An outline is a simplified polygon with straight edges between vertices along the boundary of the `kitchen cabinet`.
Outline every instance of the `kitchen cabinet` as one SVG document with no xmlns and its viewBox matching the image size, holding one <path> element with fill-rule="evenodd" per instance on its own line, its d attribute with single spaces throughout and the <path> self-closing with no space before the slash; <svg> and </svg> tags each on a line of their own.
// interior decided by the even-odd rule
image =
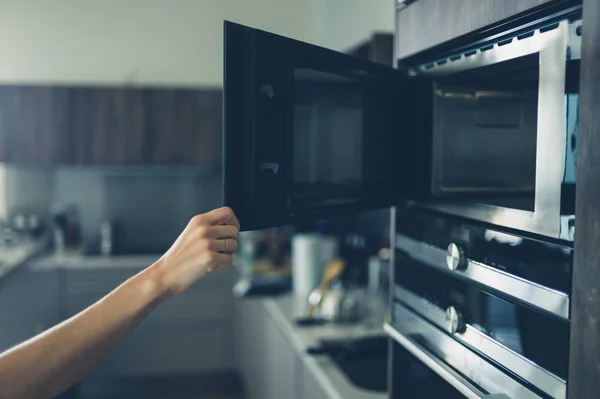
<svg viewBox="0 0 600 399">
<path fill-rule="evenodd" d="M 47 270 L 40 272 L 34 272 L 24 269 L 20 269 L 0 279 L 0 352 L 10 348 L 57 324 L 60 320 L 59 296 L 60 290 L 60 282 L 59 273 L 54 270 Z"/>
<path fill-rule="evenodd" d="M 148 155 L 150 163 L 168 164 L 219 163 L 221 159 L 221 106 L 222 98 L 220 90 L 192 90 L 157 89 L 145 91 L 145 97 L 149 118 L 148 126 L 150 146 Z"/>
<path fill-rule="evenodd" d="M 388 66 L 393 66 L 393 42 L 394 38 L 393 34 L 379 33 L 375 33 L 367 41 L 352 48 L 347 51 L 348 54 L 382 64 Z"/>
<path fill-rule="evenodd" d="M 315 375 L 315 371 L 308 368 L 291 341 L 265 308 L 264 299 L 240 299 L 235 303 L 236 326 L 235 330 L 236 354 L 236 364 L 246 385 L 247 391 L 251 398 L 270 399 L 328 399 L 332 397 L 325 391 Z"/>
<path fill-rule="evenodd" d="M 32 86 L 27 87 L 19 86 L 1 86 L 0 91 L 0 161 L 11 163 L 49 165 L 60 163 L 68 163 L 71 159 L 70 148 L 72 144 L 69 136 L 70 92 L 67 88 L 42 87 Z"/>
<path fill-rule="evenodd" d="M 211 89 L 147 88 L 106 87 L 69 87 L 0 85 L 0 162 L 37 165 L 80 164 L 218 164 L 221 158 L 221 91 Z"/>
<path fill-rule="evenodd" d="M 506 0 L 502 1 L 486 0 L 451 0 L 442 2 L 435 0 L 419 0 L 405 7 L 401 7 L 397 14 L 396 23 L 396 55 L 399 59 L 404 58 L 440 44 L 459 38 L 463 35 L 484 29 L 488 29 L 502 21 L 520 14 L 524 15 L 541 9 L 546 6 L 564 7 L 564 3 L 576 3 L 576 1 L 564 0 Z M 397 4 L 405 2 L 398 0 Z"/>
<path fill-rule="evenodd" d="M 600 234 L 600 207 L 598 178 L 600 171 L 600 116 L 598 112 L 600 108 L 600 69 L 597 62 L 600 55 L 600 48 L 597 44 L 600 40 L 600 3 L 586 0 L 583 6 L 583 28 L 580 87 L 579 131 L 576 200 L 576 228 L 571 307 L 571 335 L 568 397 L 572 399 L 596 397 L 600 389 L 600 348 L 597 344 L 599 331 L 598 326 L 598 316 L 600 312 L 600 297 L 597 292 L 600 285 L 600 268 L 598 267 Z"/>
<path fill-rule="evenodd" d="M 291 343 L 271 318 L 265 310 L 262 300 L 242 299 L 236 302 L 236 316 L 237 322 L 235 339 L 236 343 L 236 363 L 242 375 L 251 398 L 272 399 L 286 398 L 293 399 L 301 399 L 297 385 L 302 373 L 302 365 Z"/>
<path fill-rule="evenodd" d="M 148 161 L 146 147 L 150 145 L 148 141 L 148 118 L 142 90 L 119 88 L 71 88 L 72 98 L 72 117 L 69 128 L 72 132 L 75 162 L 81 164 L 100 164 L 144 163 Z"/>
<path fill-rule="evenodd" d="M 329 399 L 330 397 L 326 391 L 324 390 L 314 374 L 311 370 L 306 369 L 302 374 L 301 395 L 298 399 Z"/>
<path fill-rule="evenodd" d="M 93 373 L 93 377 L 114 378 L 163 374 L 193 374 L 225 372 L 233 369 L 232 326 L 231 273 L 227 270 L 210 275 L 187 292 L 162 303 L 121 343 Z M 108 268 L 104 269 L 97 267 L 71 269 L 67 268 L 62 270 L 64 287 L 62 303 L 62 319 L 68 318 L 90 306 L 143 268 L 129 266 L 119 268 Z"/>
</svg>

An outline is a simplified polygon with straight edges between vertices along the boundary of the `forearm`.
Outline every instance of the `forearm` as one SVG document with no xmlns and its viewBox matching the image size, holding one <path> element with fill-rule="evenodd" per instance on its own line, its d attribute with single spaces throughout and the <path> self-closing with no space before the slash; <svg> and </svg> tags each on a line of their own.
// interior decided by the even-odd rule
<svg viewBox="0 0 600 399">
<path fill-rule="evenodd" d="M 79 314 L 36 337 L 0 355 L 0 399 L 17 398 L 52 398 L 77 381 L 90 371 L 134 329 L 158 303 L 164 299 L 166 292 L 161 283 L 160 268 L 150 267 L 129 280 L 98 302 Z"/>
</svg>

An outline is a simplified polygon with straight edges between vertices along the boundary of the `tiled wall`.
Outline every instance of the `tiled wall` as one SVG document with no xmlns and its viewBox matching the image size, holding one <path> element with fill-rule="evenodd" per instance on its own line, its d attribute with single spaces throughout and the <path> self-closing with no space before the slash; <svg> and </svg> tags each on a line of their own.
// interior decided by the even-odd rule
<svg viewBox="0 0 600 399">
<path fill-rule="evenodd" d="M 75 203 L 79 211 L 83 235 L 89 240 L 94 240 L 97 235 L 99 222 L 106 218 L 111 219 L 119 228 L 117 237 L 120 246 L 125 247 L 130 251 L 163 251 L 175 239 L 193 215 L 205 212 L 221 205 L 221 177 L 219 172 L 201 167 L 130 167 L 81 168 L 61 168 L 56 170 L 53 201 L 54 206 L 62 206 Z"/>
<path fill-rule="evenodd" d="M 126 247 L 133 251 L 162 251 L 176 238 L 192 216 L 221 206 L 221 178 L 219 170 L 202 167 L 125 166 L 105 167 L 62 167 L 52 170 L 14 166 L 0 165 L 0 220 L 21 207 L 49 214 L 54 210 L 69 205 L 77 206 L 83 237 L 87 242 L 96 240 L 100 220 L 109 218 L 119 227 L 117 238 L 121 247 Z"/>
</svg>

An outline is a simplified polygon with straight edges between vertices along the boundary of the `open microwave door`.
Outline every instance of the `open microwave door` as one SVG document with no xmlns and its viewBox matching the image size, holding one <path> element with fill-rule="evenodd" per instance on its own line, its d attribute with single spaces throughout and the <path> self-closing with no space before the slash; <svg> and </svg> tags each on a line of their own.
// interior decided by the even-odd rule
<svg viewBox="0 0 600 399">
<path fill-rule="evenodd" d="M 224 27 L 223 194 L 224 203 L 236 212 L 243 230 L 254 230 L 389 206 L 405 199 L 420 199 L 430 192 L 433 97 L 433 82 L 428 78 L 410 77 L 403 72 L 341 53 L 226 21 Z"/>
</svg>

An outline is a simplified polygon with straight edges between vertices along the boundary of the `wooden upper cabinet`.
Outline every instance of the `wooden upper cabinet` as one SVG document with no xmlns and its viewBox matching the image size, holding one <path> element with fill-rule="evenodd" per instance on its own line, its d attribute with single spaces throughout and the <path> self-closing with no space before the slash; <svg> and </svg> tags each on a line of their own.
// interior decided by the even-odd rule
<svg viewBox="0 0 600 399">
<path fill-rule="evenodd" d="M 149 161 L 147 147 L 149 146 L 148 137 L 149 128 L 148 123 L 148 114 L 144 101 L 144 91 L 137 89 L 113 88 L 73 88 L 72 93 L 72 108 L 71 127 L 75 141 L 75 159 L 78 164 L 118 164 L 145 163 Z"/>
<path fill-rule="evenodd" d="M 574 0 L 445 0 L 419 0 L 397 11 L 395 44 L 397 58 L 402 59 L 437 45 L 500 22 L 518 15 L 554 6 L 558 3 L 577 3 Z"/>
<path fill-rule="evenodd" d="M 21 86 L 0 86 L 0 161 L 30 165 L 47 165 L 68 163 L 72 161 L 71 152 L 72 141 L 70 137 L 69 124 L 69 106 L 71 93 L 66 89 L 62 88 Z"/>
<path fill-rule="evenodd" d="M 197 89 L 161 89 L 98 87 L 48 87 L 26 86 L 0 86 L 0 162 L 40 165 L 77 164 L 185 164 L 218 163 L 221 158 L 221 91 Z"/>
<path fill-rule="evenodd" d="M 221 159 L 221 104 L 222 94 L 220 90 L 157 90 L 147 90 L 146 96 L 150 145 L 149 150 L 150 162 L 158 164 L 175 164 L 218 163 Z"/>
</svg>

